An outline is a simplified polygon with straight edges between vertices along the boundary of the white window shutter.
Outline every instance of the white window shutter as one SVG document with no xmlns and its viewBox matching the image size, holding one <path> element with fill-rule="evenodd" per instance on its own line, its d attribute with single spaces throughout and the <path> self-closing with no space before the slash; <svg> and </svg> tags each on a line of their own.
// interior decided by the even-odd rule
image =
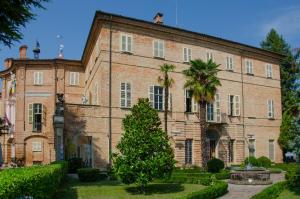
<svg viewBox="0 0 300 199">
<path fill-rule="evenodd" d="M 76 83 L 74 84 L 79 85 L 79 82 L 80 76 L 79 72 L 76 72 Z"/>
<path fill-rule="evenodd" d="M 154 56 L 154 57 L 158 57 L 158 41 L 156 40 L 154 40 L 153 45 L 153 50 L 154 54 L 153 52 Z"/>
<path fill-rule="evenodd" d="M 149 88 L 149 101 L 152 107 L 154 108 L 154 87 L 152 84 Z"/>
<path fill-rule="evenodd" d="M 126 84 L 122 82 L 120 86 L 120 106 L 124 108 L 126 105 Z"/>
<path fill-rule="evenodd" d="M 231 108 L 231 96 L 229 93 L 228 97 L 227 108 L 227 114 L 230 115 L 231 115 L 231 111 L 232 113 Z"/>
<path fill-rule="evenodd" d="M 126 85 L 126 107 L 129 108 L 131 107 L 131 85 L 132 84 L 128 83 Z"/>
<path fill-rule="evenodd" d="M 192 98 L 192 110 L 193 108 L 192 112 L 198 112 L 198 103 L 195 99 L 195 98 L 191 96 Z"/>
<path fill-rule="evenodd" d="M 43 72 L 40 72 L 40 84 L 43 84 Z"/>
<path fill-rule="evenodd" d="M 29 124 L 32 124 L 33 122 L 33 105 L 31 102 L 28 106 L 28 120 Z"/>
<path fill-rule="evenodd" d="M 46 106 L 44 105 L 42 105 L 42 124 L 46 125 Z"/>
<path fill-rule="evenodd" d="M 240 98 L 237 94 L 235 97 L 234 95 L 234 110 L 235 108 L 234 112 L 235 116 L 240 116 Z"/>
<path fill-rule="evenodd" d="M 188 89 L 184 89 L 184 111 L 186 112 L 187 111 L 186 106 L 187 90 Z"/>
<path fill-rule="evenodd" d="M 215 95 L 215 102 L 214 102 L 216 117 L 215 115 L 216 121 L 217 122 L 221 122 L 221 117 L 220 102 L 220 96 L 217 92 Z"/>
<path fill-rule="evenodd" d="M 169 91 L 168 105 L 168 111 L 171 111 L 172 109 L 172 95 Z"/>
<path fill-rule="evenodd" d="M 127 51 L 130 52 L 132 51 L 132 38 L 133 37 L 129 36 L 127 38 Z"/>
<path fill-rule="evenodd" d="M 126 51 L 126 37 L 127 36 L 123 35 L 121 37 L 121 51 Z"/>
<path fill-rule="evenodd" d="M 183 50 L 183 61 L 186 62 L 187 60 L 187 51 L 186 53 L 187 48 L 184 47 Z"/>
<path fill-rule="evenodd" d="M 191 49 L 188 49 L 188 62 L 190 62 L 192 58 L 192 54 Z"/>
</svg>

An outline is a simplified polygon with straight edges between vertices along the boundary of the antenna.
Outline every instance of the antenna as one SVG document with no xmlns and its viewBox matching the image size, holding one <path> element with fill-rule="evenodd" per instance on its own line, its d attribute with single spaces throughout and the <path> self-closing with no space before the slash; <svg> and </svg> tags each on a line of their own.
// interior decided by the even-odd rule
<svg viewBox="0 0 300 199">
<path fill-rule="evenodd" d="M 58 40 L 60 44 L 59 45 L 59 49 L 58 58 L 64 58 L 63 52 L 64 46 L 62 43 L 62 39 L 63 39 L 62 35 L 57 35 L 56 37 Z"/>
<path fill-rule="evenodd" d="M 176 0 L 176 27 L 178 27 L 178 0 Z"/>
</svg>

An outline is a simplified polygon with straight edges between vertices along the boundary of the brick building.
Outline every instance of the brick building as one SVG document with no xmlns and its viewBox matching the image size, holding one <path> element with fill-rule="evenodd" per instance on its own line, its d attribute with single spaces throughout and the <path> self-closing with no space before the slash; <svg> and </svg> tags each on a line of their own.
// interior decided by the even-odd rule
<svg viewBox="0 0 300 199">
<path fill-rule="evenodd" d="M 97 11 L 92 24 L 81 60 L 51 59 L 47 60 L 26 58 L 26 46 L 20 47 L 20 59 L 6 59 L 5 70 L 0 73 L 3 82 L 2 91 L 2 98 L 4 113 L 10 124 L 10 133 L 0 136 L 5 163 L 9 163 L 12 157 L 25 158 L 26 164 L 47 163 L 65 156 L 71 157 L 75 156 L 82 157 L 89 166 L 105 169 L 110 162 L 109 155 L 120 139 L 122 131 L 122 120 L 139 98 L 148 98 L 163 120 L 163 98 L 164 92 L 157 79 L 160 74 L 160 65 L 167 63 L 175 65 L 176 69 L 171 75 L 175 82 L 170 91 L 170 107 L 168 119 L 168 134 L 174 150 L 178 166 L 188 164 L 201 165 L 200 132 L 197 105 L 187 89 L 183 87 L 185 80 L 182 71 L 188 68 L 190 59 L 212 59 L 221 66 L 218 75 L 222 84 L 215 97 L 215 102 L 207 105 L 207 121 L 209 125 L 206 141 L 209 147 L 208 156 L 221 158 L 228 164 L 240 163 L 247 156 L 267 156 L 275 162 L 282 162 L 282 153 L 277 141 L 280 133 L 281 115 L 281 98 L 279 62 L 282 56 L 262 49 L 207 35 L 164 25 L 162 14 L 158 13 L 152 22 Z M 53 124 L 53 117 L 57 100 L 55 95 L 64 93 L 64 128 L 59 130 Z"/>
</svg>

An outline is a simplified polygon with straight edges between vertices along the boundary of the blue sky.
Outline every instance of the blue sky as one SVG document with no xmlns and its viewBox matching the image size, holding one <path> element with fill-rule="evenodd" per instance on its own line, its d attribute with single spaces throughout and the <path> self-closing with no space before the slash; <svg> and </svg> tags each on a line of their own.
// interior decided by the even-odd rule
<svg viewBox="0 0 300 199">
<path fill-rule="evenodd" d="M 37 15 L 36 20 L 29 22 L 26 27 L 22 29 L 24 36 L 23 40 L 19 43 L 15 43 L 11 49 L 2 45 L 0 47 L 0 58 L 3 62 L 6 57 L 18 57 L 18 49 L 21 44 L 26 44 L 29 48 L 28 56 L 32 58 L 33 56 L 32 50 L 38 38 L 41 46 L 41 58 L 53 58 L 57 57 L 60 42 L 64 44 L 64 57 L 70 59 L 80 59 L 82 54 L 95 11 L 100 10 L 151 21 L 153 17 L 158 11 L 164 13 L 164 23 L 168 25 L 175 26 L 176 20 L 176 0 L 80 0 L 51 0 L 51 2 L 44 4 L 47 10 L 33 10 Z M 177 0 L 178 4 L 178 27 L 211 35 L 255 46 L 259 46 L 260 41 L 264 39 L 266 34 L 272 27 L 278 30 L 291 45 L 293 47 L 300 47 L 300 0 L 222 0 L 224 1 L 216 0 L 205 1 L 195 0 Z M 56 35 L 63 35 L 62 39 L 58 40 Z"/>
</svg>

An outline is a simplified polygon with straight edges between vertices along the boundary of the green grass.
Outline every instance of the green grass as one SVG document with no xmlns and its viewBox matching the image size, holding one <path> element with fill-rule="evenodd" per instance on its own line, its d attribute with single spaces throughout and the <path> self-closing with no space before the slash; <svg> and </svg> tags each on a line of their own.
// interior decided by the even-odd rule
<svg viewBox="0 0 300 199">
<path fill-rule="evenodd" d="M 300 199 L 300 188 L 296 188 L 298 189 L 292 190 L 286 189 L 282 192 L 281 193 L 277 199 Z"/>
<path fill-rule="evenodd" d="M 152 183 L 147 186 L 145 195 L 140 193 L 140 191 L 136 185 L 124 185 L 119 182 L 115 181 L 103 181 L 91 183 L 82 183 L 74 179 L 68 178 L 68 180 L 58 192 L 54 198 L 57 199 L 94 199 L 132 199 L 138 198 L 141 199 L 155 198 L 164 199 L 168 199 L 177 198 L 185 195 L 189 193 L 203 189 L 205 186 L 197 184 L 186 184 L 164 183 Z"/>
</svg>

